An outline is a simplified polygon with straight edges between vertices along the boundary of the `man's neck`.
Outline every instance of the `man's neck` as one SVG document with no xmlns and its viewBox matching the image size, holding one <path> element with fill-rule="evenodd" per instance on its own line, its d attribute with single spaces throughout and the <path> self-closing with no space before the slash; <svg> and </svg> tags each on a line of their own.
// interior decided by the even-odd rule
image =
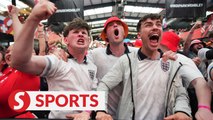
<svg viewBox="0 0 213 120">
<path fill-rule="evenodd" d="M 119 57 L 123 55 L 125 51 L 125 48 L 124 43 L 120 43 L 122 44 L 110 44 L 110 49 L 113 55 L 117 57 Z"/>
<path fill-rule="evenodd" d="M 75 51 L 75 52 L 71 50 L 69 52 L 76 60 L 79 64 L 83 63 L 84 61 L 84 59 L 86 55 L 86 51 Z"/>
<path fill-rule="evenodd" d="M 149 58 L 149 59 L 154 60 L 155 60 L 160 58 L 160 52 L 158 50 L 152 51 L 148 51 L 150 50 L 143 49 L 143 48 L 142 46 L 141 52 Z"/>
</svg>

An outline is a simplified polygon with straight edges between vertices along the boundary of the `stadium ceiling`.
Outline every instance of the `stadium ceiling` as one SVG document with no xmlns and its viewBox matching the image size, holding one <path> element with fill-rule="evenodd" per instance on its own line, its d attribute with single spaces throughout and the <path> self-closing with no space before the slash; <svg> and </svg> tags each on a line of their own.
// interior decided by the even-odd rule
<svg viewBox="0 0 213 120">
<path fill-rule="evenodd" d="M 164 11 L 165 5 L 165 1 L 167 0 L 84 0 L 84 19 L 92 26 L 92 30 L 91 33 L 94 39 L 99 39 L 100 32 L 102 31 L 104 23 L 107 19 L 108 18 L 112 16 L 116 16 L 120 17 L 123 21 L 127 23 L 129 27 L 129 38 L 135 38 L 137 33 L 136 32 L 136 26 L 139 19 L 146 14 L 151 13 L 158 13 L 164 15 L 165 13 L 165 9 Z M 26 7 L 25 5 L 33 7 L 34 5 L 34 0 L 16 0 L 17 2 L 17 6 L 20 8 L 24 8 Z M 12 0 L 1 0 L 0 7 L 0 12 L 7 10 L 7 6 L 9 3 L 10 5 Z M 20 4 L 25 3 L 25 4 L 24 6 Z M 7 4 L 2 4 L 5 3 Z"/>
<path fill-rule="evenodd" d="M 106 19 L 112 16 L 118 16 L 129 25 L 129 33 L 132 38 L 132 36 L 136 37 L 136 26 L 139 19 L 144 15 L 151 12 L 154 13 L 160 13 L 163 9 L 165 4 L 165 0 L 84 0 L 84 18 L 92 27 L 92 33 L 91 33 L 94 39 L 99 39 L 100 32 L 102 31 L 104 23 Z M 34 0 L 16 0 L 17 6 L 19 8 L 25 8 L 28 6 L 34 7 Z M 0 7 L 0 12 L 8 10 L 7 9 L 7 5 L 11 4 L 11 0 L 1 0 Z M 27 11 L 26 13 L 23 14 L 27 14 Z"/>
<path fill-rule="evenodd" d="M 99 39 L 98 37 L 103 28 L 104 23 L 106 19 L 112 16 L 116 16 L 120 17 L 123 21 L 127 23 L 129 27 L 129 35 L 128 37 L 132 39 L 136 38 L 137 34 L 136 30 L 136 26 L 139 19 L 146 14 L 151 13 L 159 13 L 164 14 L 163 10 L 165 5 L 165 0 L 84 0 L 84 18 L 92 27 L 92 35 L 93 35 L 95 39 Z"/>
</svg>

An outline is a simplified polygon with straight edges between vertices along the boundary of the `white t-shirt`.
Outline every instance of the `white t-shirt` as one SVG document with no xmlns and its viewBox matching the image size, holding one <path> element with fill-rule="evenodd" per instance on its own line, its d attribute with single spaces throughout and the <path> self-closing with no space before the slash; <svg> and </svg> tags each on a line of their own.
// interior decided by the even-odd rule
<svg viewBox="0 0 213 120">
<path fill-rule="evenodd" d="M 138 85 L 137 89 L 136 110 L 136 119 L 140 119 L 161 120 L 164 118 L 165 108 L 164 104 L 166 95 L 166 90 L 168 81 L 168 76 L 171 68 L 170 67 L 170 63 L 164 63 L 158 60 L 153 60 L 145 59 L 141 61 L 138 60 L 139 64 L 138 68 L 139 70 L 139 74 L 137 84 Z M 180 54 L 176 54 L 178 55 L 178 59 L 175 61 L 181 62 L 183 66 L 180 69 L 178 73 L 183 80 L 185 87 L 188 87 L 191 82 L 192 81 L 196 78 L 202 77 L 203 79 L 203 76 L 192 60 Z"/>
<path fill-rule="evenodd" d="M 88 58 L 97 66 L 97 79 L 100 81 L 106 73 L 110 70 L 120 57 L 117 57 L 111 54 L 107 54 L 106 49 L 108 48 L 97 48 L 89 52 Z M 121 94 L 122 96 L 122 92 L 123 88 L 122 83 L 120 83 L 120 84 L 110 91 L 109 90 L 108 103 L 108 112 L 115 120 L 116 118 L 116 114 L 118 106 L 120 99 Z M 128 47 L 129 51 L 130 52 L 134 51 L 138 51 L 138 48 L 130 47 Z"/>
<path fill-rule="evenodd" d="M 190 83 L 196 78 L 202 77 L 203 79 L 203 75 L 202 74 L 193 61 L 189 58 L 183 55 L 179 54 L 177 54 L 178 57 L 176 61 L 180 62 L 184 65 L 180 68 L 179 73 L 183 81 L 184 88 L 185 86 L 186 88 L 189 87 Z"/>
<path fill-rule="evenodd" d="M 165 106 L 166 90 L 168 81 L 169 73 L 171 69 L 171 65 L 170 62 L 168 62 L 164 63 L 159 60 L 155 60 L 145 59 L 141 61 L 138 60 L 138 70 L 137 91 L 137 97 L 135 103 L 135 111 L 136 109 L 135 118 L 137 120 L 163 120 L 165 111 Z"/>
<path fill-rule="evenodd" d="M 97 86 L 97 81 L 96 76 L 97 68 L 92 62 L 88 60 L 87 63 L 84 63 L 80 64 L 75 61 L 77 60 L 72 59 L 68 59 L 68 62 L 62 61 L 64 60 L 59 60 L 56 56 L 52 55 L 50 55 L 46 57 L 46 62 L 47 64 L 41 76 L 43 76 L 47 78 L 49 91 L 90 91 L 96 88 L 93 88 Z M 66 115 L 72 113 L 74 113 L 74 111 L 51 111 L 49 115 L 49 118 L 66 118 Z"/>
</svg>

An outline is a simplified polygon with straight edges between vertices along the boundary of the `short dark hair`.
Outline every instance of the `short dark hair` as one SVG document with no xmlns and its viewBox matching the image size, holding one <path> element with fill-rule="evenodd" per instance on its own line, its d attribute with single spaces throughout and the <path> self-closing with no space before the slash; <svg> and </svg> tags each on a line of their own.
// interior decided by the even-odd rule
<svg viewBox="0 0 213 120">
<path fill-rule="evenodd" d="M 64 24 L 60 22 L 55 22 L 57 23 L 53 23 L 48 26 L 49 29 L 58 35 L 61 34 L 62 34 L 63 30 L 64 30 L 65 24 Z"/>
<path fill-rule="evenodd" d="M 89 35 L 90 35 L 90 31 L 91 27 L 87 24 L 87 22 L 80 18 L 74 18 L 69 24 L 69 25 L 65 27 L 63 35 L 65 36 L 63 37 L 67 37 L 69 33 L 69 31 L 73 30 L 74 29 L 82 29 L 82 28 L 87 30 L 88 34 Z"/>
<path fill-rule="evenodd" d="M 145 21 L 150 18 L 151 20 L 155 20 L 160 19 L 162 23 L 162 16 L 159 14 L 154 14 L 150 13 L 152 14 L 148 14 L 140 18 L 140 19 L 137 25 L 137 32 L 139 32 L 141 27 L 141 23 Z"/>
</svg>

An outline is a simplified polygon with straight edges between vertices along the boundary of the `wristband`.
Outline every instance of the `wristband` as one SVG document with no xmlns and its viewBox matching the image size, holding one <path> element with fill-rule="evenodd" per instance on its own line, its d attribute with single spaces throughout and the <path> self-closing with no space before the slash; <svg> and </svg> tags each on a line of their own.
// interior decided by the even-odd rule
<svg viewBox="0 0 213 120">
<path fill-rule="evenodd" d="M 211 108 L 209 106 L 203 105 L 198 105 L 198 108 L 202 108 L 207 109 L 211 111 Z"/>
</svg>

